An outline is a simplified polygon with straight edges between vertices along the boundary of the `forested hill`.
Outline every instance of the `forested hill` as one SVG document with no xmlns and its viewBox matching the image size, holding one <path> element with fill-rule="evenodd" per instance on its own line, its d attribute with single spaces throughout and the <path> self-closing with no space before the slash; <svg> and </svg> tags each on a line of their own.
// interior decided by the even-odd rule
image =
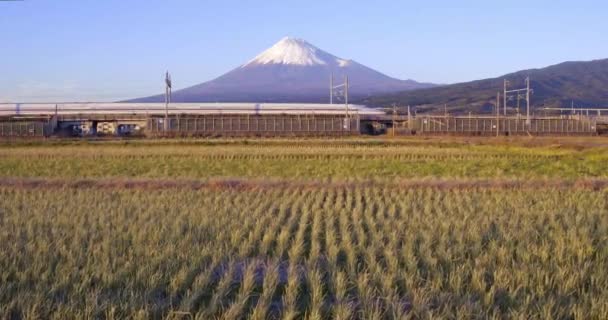
<svg viewBox="0 0 608 320">
<path fill-rule="evenodd" d="M 373 96 L 361 102 L 373 106 L 389 106 L 393 104 L 417 106 L 421 109 L 443 109 L 446 103 L 450 111 L 457 112 L 468 112 L 490 111 L 495 103 L 497 91 L 502 91 L 503 85 L 503 78 L 509 80 L 512 87 L 525 87 L 525 77 L 530 76 L 531 80 L 531 85 L 534 91 L 531 99 L 533 108 L 550 107 L 570 107 L 572 102 L 579 107 L 604 106 L 608 107 L 608 59 L 583 62 L 567 62 L 540 69 L 523 70 L 495 78 L 442 86 L 433 88 Z M 507 104 L 511 108 L 515 108 L 517 103 L 514 99 Z"/>
</svg>

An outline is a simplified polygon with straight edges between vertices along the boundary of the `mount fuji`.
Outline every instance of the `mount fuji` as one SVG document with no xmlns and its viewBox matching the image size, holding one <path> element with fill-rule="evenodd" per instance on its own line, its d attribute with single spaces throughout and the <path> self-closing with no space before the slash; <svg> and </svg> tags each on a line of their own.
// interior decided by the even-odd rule
<svg viewBox="0 0 608 320">
<path fill-rule="evenodd" d="M 349 77 L 349 99 L 354 100 L 365 98 L 373 94 L 388 93 L 432 87 L 434 84 L 417 82 L 413 80 L 401 80 L 393 78 L 351 60 L 342 59 L 320 49 L 301 39 L 286 37 L 271 47 L 243 65 L 213 80 L 172 92 L 172 101 L 177 102 L 329 102 L 329 79 L 333 73 L 335 85 L 343 83 L 344 75 Z M 133 102 L 156 102 L 165 101 L 162 94 L 148 97 L 131 100 Z"/>
</svg>

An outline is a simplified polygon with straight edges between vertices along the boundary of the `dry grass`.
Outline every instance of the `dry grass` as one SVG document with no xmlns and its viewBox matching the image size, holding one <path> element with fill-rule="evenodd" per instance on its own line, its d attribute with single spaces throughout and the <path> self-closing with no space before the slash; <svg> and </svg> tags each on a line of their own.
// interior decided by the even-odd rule
<svg viewBox="0 0 608 320">
<path fill-rule="evenodd" d="M 261 142 L 238 141 L 228 142 L 220 140 L 206 143 L 186 143 L 168 144 L 156 142 L 137 142 L 122 144 L 114 142 L 55 145 L 18 145 L 0 148 L 0 177 L 83 178 L 155 178 L 205 179 L 215 177 L 245 178 L 334 179 L 383 180 L 431 177 L 444 179 L 481 178 L 495 179 L 516 178 L 557 178 L 568 179 L 608 177 L 608 148 L 602 147 L 588 148 L 582 150 L 552 146 L 536 147 L 501 145 L 478 145 L 467 143 L 454 144 L 447 140 L 442 143 L 432 140 L 425 145 L 425 140 L 404 141 L 385 143 L 376 141 L 340 140 L 325 142 L 303 140 Z"/>
<path fill-rule="evenodd" d="M 79 189 L 114 190 L 118 189 L 163 190 L 174 190 L 178 189 L 199 190 L 203 189 L 216 190 L 230 189 L 235 190 L 269 189 L 280 188 L 291 188 L 296 187 L 312 190 L 320 188 L 343 188 L 366 187 L 409 189 L 414 188 L 431 188 L 439 190 L 499 190 L 506 189 L 533 190 L 549 188 L 557 190 L 568 190 L 572 189 L 597 191 L 608 188 L 608 179 L 577 179 L 573 180 L 555 179 L 439 179 L 435 178 L 419 179 L 409 179 L 385 181 L 381 180 L 318 180 L 276 179 L 212 178 L 204 180 L 180 179 L 115 179 L 111 178 L 97 179 L 55 179 L 33 178 L 2 178 L 0 182 L 0 187 L 19 189 Z"/>
<path fill-rule="evenodd" d="M 535 193 L 523 189 L 471 190 L 348 185 L 331 187 L 284 186 L 246 189 L 169 189 L 165 190 L 45 189 L 0 188 L 0 312 L 6 315 L 50 317 L 163 317 L 174 311 L 190 312 L 202 319 L 217 317 L 290 318 L 295 317 L 326 318 L 340 315 L 349 318 L 441 317 L 476 318 L 501 317 L 530 318 L 602 318 L 608 311 L 608 191 L 602 190 L 544 188 Z"/>
<path fill-rule="evenodd" d="M 604 318 L 608 311 L 608 147 L 603 139 L 490 139 L 438 138 L 299 140 L 252 140 L 76 141 L 12 143 L 0 145 L 0 318 L 182 318 L 191 315 L 198 319 L 228 318 L 277 319 L 369 319 Z"/>
</svg>

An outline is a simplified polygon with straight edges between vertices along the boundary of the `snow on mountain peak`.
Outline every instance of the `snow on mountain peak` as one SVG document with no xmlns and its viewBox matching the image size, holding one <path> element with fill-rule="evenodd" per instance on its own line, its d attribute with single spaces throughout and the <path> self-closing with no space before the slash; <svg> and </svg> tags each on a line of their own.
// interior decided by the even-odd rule
<svg viewBox="0 0 608 320">
<path fill-rule="evenodd" d="M 307 66 L 330 65 L 337 65 L 341 67 L 347 66 L 350 62 L 336 57 L 328 53 L 321 50 L 302 39 L 285 37 L 268 49 L 257 56 L 243 66 L 255 65 L 278 64 Z"/>
</svg>

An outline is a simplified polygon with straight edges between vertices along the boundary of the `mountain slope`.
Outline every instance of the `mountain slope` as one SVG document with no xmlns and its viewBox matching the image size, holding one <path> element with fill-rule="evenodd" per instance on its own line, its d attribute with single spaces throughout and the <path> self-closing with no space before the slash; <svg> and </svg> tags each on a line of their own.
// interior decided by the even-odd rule
<svg viewBox="0 0 608 320">
<path fill-rule="evenodd" d="M 286 37 L 245 64 L 213 80 L 173 92 L 171 101 L 180 102 L 239 102 L 243 101 L 258 102 L 325 102 L 329 100 L 329 78 L 333 72 L 335 85 L 342 83 L 345 75 L 349 76 L 349 98 L 354 99 L 361 99 L 375 94 L 431 87 L 432 84 L 419 83 L 412 80 L 400 80 L 392 78 L 351 60 L 342 59 L 321 50 L 303 40 Z M 139 102 L 156 102 L 165 100 L 162 95 L 132 100 Z"/>
<path fill-rule="evenodd" d="M 422 109 L 430 110 L 439 109 L 443 111 L 444 104 L 448 104 L 448 109 L 458 112 L 473 111 L 490 111 L 495 103 L 497 92 L 502 92 L 504 78 L 510 82 L 511 89 L 524 87 L 525 78 L 530 75 L 531 81 L 531 86 L 534 91 L 531 100 L 532 108 L 547 107 L 570 107 L 573 100 L 575 106 L 603 106 L 608 105 L 608 59 L 583 62 L 567 62 L 540 69 L 525 70 L 505 75 L 500 77 L 413 91 L 377 95 L 363 100 L 364 103 L 375 106 L 389 106 L 396 102 L 401 105 L 424 106 Z M 510 101 L 508 105 L 511 109 L 516 107 L 517 101 Z M 522 100 L 521 105 L 525 105 Z"/>
</svg>

